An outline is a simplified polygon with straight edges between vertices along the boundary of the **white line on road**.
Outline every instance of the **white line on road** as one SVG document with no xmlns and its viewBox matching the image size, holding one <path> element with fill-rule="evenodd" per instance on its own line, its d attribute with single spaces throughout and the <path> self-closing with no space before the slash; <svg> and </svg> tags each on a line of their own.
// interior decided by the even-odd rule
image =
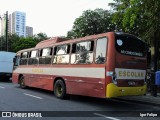
<svg viewBox="0 0 160 120">
<path fill-rule="evenodd" d="M 93 114 L 95 115 L 109 119 L 114 120 L 121 120 L 113 117 L 106 116 L 102 114 L 96 113 Z"/>
<path fill-rule="evenodd" d="M 0 87 L 0 88 L 5 89 L 5 87 L 1 86 Z"/>
<path fill-rule="evenodd" d="M 35 96 L 30 94 L 24 93 L 25 95 L 29 96 L 40 99 L 44 99 L 41 97 Z"/>
</svg>

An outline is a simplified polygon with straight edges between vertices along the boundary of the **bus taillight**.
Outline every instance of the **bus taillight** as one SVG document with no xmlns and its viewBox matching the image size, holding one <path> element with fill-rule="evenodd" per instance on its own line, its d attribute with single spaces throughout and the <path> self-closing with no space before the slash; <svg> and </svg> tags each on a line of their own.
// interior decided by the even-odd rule
<svg viewBox="0 0 160 120">
<path fill-rule="evenodd" d="M 116 86 L 117 84 L 117 77 L 116 72 L 110 71 L 111 72 L 107 72 L 107 76 L 111 76 L 112 77 L 112 81 Z"/>
</svg>

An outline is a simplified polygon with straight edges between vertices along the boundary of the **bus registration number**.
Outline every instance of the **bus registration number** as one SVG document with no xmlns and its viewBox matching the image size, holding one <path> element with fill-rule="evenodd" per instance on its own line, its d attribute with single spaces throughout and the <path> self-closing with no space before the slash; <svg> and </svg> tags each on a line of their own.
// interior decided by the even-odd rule
<svg viewBox="0 0 160 120">
<path fill-rule="evenodd" d="M 128 85 L 132 85 L 132 86 L 137 84 L 134 83 L 136 82 L 130 81 L 129 80 Z"/>
</svg>

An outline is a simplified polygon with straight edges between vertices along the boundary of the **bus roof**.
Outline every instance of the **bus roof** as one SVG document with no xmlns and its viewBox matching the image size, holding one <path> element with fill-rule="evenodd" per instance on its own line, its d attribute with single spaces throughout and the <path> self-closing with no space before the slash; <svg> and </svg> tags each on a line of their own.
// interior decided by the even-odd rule
<svg viewBox="0 0 160 120">
<path fill-rule="evenodd" d="M 65 43 L 63 44 L 67 43 L 71 43 L 77 41 L 77 42 L 80 41 L 92 39 L 96 39 L 95 38 L 104 36 L 108 33 L 101 33 L 103 34 L 94 35 L 86 36 L 81 38 L 69 39 L 59 37 L 55 37 L 50 39 L 39 42 L 35 47 L 36 48 L 50 47 L 51 46 L 60 44 Z"/>
<path fill-rule="evenodd" d="M 87 36 L 81 38 L 69 39 L 58 37 L 54 37 L 50 39 L 39 42 L 34 48 L 25 49 L 18 51 L 17 55 L 18 53 L 19 55 L 19 53 L 31 50 L 43 48 L 47 47 L 51 47 L 55 45 L 59 45 L 63 43 L 63 44 L 72 43 L 76 41 L 77 42 L 85 40 L 96 39 L 97 38 L 106 36 L 106 34 L 108 34 L 112 33 L 112 34 L 116 32 L 109 32 L 105 33 L 99 34 Z"/>
<path fill-rule="evenodd" d="M 55 43 L 62 42 L 67 40 L 69 40 L 65 38 L 55 37 L 53 38 L 39 42 L 36 46 L 35 48 L 41 48 L 47 46 L 54 45 Z"/>
</svg>

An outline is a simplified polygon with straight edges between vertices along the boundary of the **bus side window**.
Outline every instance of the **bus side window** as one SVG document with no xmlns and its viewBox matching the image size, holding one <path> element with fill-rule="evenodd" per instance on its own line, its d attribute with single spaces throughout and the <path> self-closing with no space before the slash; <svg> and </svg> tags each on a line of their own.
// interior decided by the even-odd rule
<svg viewBox="0 0 160 120">
<path fill-rule="evenodd" d="M 53 50 L 53 48 L 50 48 L 50 56 L 52 56 Z"/>
<path fill-rule="evenodd" d="M 107 44 L 107 38 L 99 38 L 97 41 L 96 50 L 96 54 L 95 63 L 100 64 L 104 64 L 106 60 L 106 52 L 107 48 L 106 50 Z"/>
<path fill-rule="evenodd" d="M 57 49 L 57 47 L 54 47 L 54 51 L 53 55 L 56 55 Z"/>
<path fill-rule="evenodd" d="M 80 42 L 72 45 L 72 49 L 71 60 L 71 64 L 91 64 L 93 61 L 93 53 L 94 45 L 94 41 L 86 41 L 84 42 Z"/>
<path fill-rule="evenodd" d="M 28 66 L 29 65 L 33 65 L 38 64 L 38 56 L 37 58 L 38 54 L 38 51 L 37 50 L 33 50 L 33 52 L 32 50 L 29 56 Z"/>
<path fill-rule="evenodd" d="M 76 44 L 74 44 L 76 43 L 72 44 L 72 53 L 75 53 L 76 51 Z"/>
<path fill-rule="evenodd" d="M 43 56 L 42 55 L 43 49 L 39 50 L 39 57 Z"/>
<path fill-rule="evenodd" d="M 67 54 L 70 54 L 70 45 L 68 45 L 67 52 Z"/>
<path fill-rule="evenodd" d="M 28 57 L 28 52 L 23 52 L 22 54 L 21 52 L 20 61 L 20 65 L 27 65 Z"/>
<path fill-rule="evenodd" d="M 66 44 L 68 45 L 62 45 L 56 46 L 54 50 L 53 63 L 56 64 L 68 64 L 69 63 L 69 59 L 70 45 Z"/>
<path fill-rule="evenodd" d="M 45 48 L 41 50 L 39 60 L 39 64 L 51 64 L 51 58 L 52 52 L 52 48 Z"/>
<path fill-rule="evenodd" d="M 94 49 L 94 41 L 91 41 L 91 44 L 90 51 L 93 51 Z"/>
</svg>

